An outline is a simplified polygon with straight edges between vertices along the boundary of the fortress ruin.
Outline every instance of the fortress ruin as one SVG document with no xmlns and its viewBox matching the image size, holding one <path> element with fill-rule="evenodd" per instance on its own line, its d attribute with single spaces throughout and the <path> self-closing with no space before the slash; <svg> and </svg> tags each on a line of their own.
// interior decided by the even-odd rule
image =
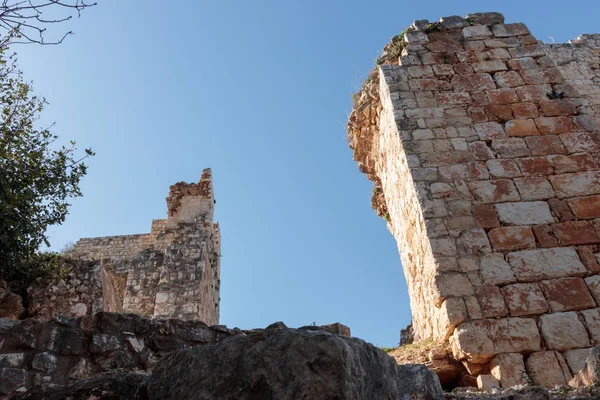
<svg viewBox="0 0 600 400">
<path fill-rule="evenodd" d="M 506 23 L 499 13 L 476 13 L 463 18 L 455 16 L 442 18 L 437 22 L 415 21 L 408 30 L 391 39 L 360 92 L 356 94 L 348 126 L 350 145 L 361 170 L 375 183 L 372 201 L 377 213 L 388 221 L 388 229 L 396 237 L 410 296 L 415 340 L 431 339 L 450 342 L 455 359 L 460 360 L 471 375 L 497 379 L 505 387 L 531 380 L 544 387 L 567 383 L 583 366 L 589 349 L 600 341 L 600 35 L 583 35 L 567 44 L 543 44 L 521 23 Z"/>
<path fill-rule="evenodd" d="M 30 296 L 30 314 L 43 319 L 49 319 L 58 314 L 76 317 L 91 316 L 100 311 L 128 312 L 152 317 L 202 321 L 209 325 L 219 324 L 220 286 L 220 235 L 218 223 L 213 223 L 214 205 L 211 170 L 205 168 L 199 182 L 194 184 L 180 182 L 171 186 L 167 200 L 168 218 L 152 221 L 151 233 L 146 234 L 128 235 L 80 239 L 69 252 L 72 256 L 88 261 L 71 272 L 71 278 L 58 283 L 51 281 L 46 287 L 32 286 Z M 50 307 L 48 299 L 52 300 Z"/>
</svg>

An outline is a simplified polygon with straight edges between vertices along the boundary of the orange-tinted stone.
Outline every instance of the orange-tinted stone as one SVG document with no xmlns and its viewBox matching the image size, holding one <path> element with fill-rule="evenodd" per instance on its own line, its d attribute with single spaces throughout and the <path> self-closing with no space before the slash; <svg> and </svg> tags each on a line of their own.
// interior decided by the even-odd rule
<svg viewBox="0 0 600 400">
<path fill-rule="evenodd" d="M 532 249 L 536 247 L 536 242 L 534 236 L 530 227 L 513 226 L 515 227 L 500 227 L 491 230 L 488 235 L 493 248 L 498 251 L 511 251 L 528 249 Z"/>
<path fill-rule="evenodd" d="M 558 174 L 591 170 L 598 168 L 597 163 L 591 155 L 586 153 L 579 153 L 581 154 L 561 155 L 550 155 L 547 157 L 551 165 L 555 168 L 556 174 Z M 556 136 L 547 136 L 551 138 Z"/>
<path fill-rule="evenodd" d="M 536 136 L 526 137 L 525 140 L 529 148 L 534 156 L 545 155 L 556 155 L 565 154 L 566 151 L 559 137 L 555 135 L 545 135 L 541 136 Z"/>
<path fill-rule="evenodd" d="M 530 158 L 526 158 L 518 159 L 517 162 L 522 172 L 525 176 L 532 175 L 550 175 L 554 173 L 553 168 L 545 157 L 532 157 Z"/>
<path fill-rule="evenodd" d="M 600 195 L 594 195 L 590 196 L 572 198 L 567 200 L 568 205 L 569 205 L 578 219 L 587 219 L 596 218 L 600 217 Z"/>
<path fill-rule="evenodd" d="M 596 305 L 583 279 L 574 277 L 556 279 L 541 281 L 540 286 L 545 296 L 552 311 L 555 312 L 579 310 L 590 308 L 594 308 Z"/>
<path fill-rule="evenodd" d="M 555 235 L 561 243 L 563 245 L 578 245 L 600 243 L 600 239 L 593 227 L 588 221 L 570 221 L 561 223 L 553 224 L 552 227 Z"/>
<path fill-rule="evenodd" d="M 534 118 L 539 116 L 537 105 L 535 103 L 527 102 L 519 103 L 511 104 L 511 108 L 516 119 Z"/>
<path fill-rule="evenodd" d="M 542 248 L 546 248 L 557 247 L 559 246 L 558 240 L 554 237 L 552 228 L 547 225 L 539 225 L 533 227 L 533 232 L 538 242 Z"/>
<path fill-rule="evenodd" d="M 517 119 L 506 122 L 505 127 L 506 134 L 510 137 L 529 136 L 536 135 L 541 135 L 533 119 Z"/>
<path fill-rule="evenodd" d="M 500 226 L 500 223 L 494 207 L 490 204 L 483 204 L 479 205 L 473 205 L 472 212 L 476 220 L 482 228 L 487 230 L 490 229 L 495 228 Z"/>
<path fill-rule="evenodd" d="M 575 128 L 572 118 L 568 117 L 540 117 L 535 119 L 536 124 L 539 130 L 543 134 L 559 134 L 563 133 L 572 132 Z"/>
<path fill-rule="evenodd" d="M 543 100 L 539 102 L 543 115 L 548 117 L 555 116 L 563 116 L 576 115 L 577 111 L 575 103 L 569 99 L 558 99 L 554 100 Z"/>
<path fill-rule="evenodd" d="M 575 218 L 570 208 L 567 204 L 565 200 L 560 200 L 556 198 L 547 200 L 552 212 L 561 222 L 574 220 Z"/>
</svg>

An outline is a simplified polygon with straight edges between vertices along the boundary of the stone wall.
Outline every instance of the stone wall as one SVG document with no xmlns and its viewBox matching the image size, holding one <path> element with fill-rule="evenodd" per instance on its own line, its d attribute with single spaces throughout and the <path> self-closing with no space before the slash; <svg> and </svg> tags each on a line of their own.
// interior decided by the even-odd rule
<svg viewBox="0 0 600 400">
<path fill-rule="evenodd" d="M 164 318 L 179 318 L 185 320 L 200 320 L 210 324 L 218 324 L 220 299 L 220 233 L 218 224 L 213 223 L 214 203 L 211 170 L 205 169 L 198 184 L 190 184 L 182 182 L 172 185 L 167 199 L 168 219 L 153 220 L 151 232 L 147 234 L 80 239 L 68 253 L 69 257 L 87 262 L 76 266 L 62 281 L 41 281 L 29 288 L 32 300 L 31 315 L 47 319 L 57 315 L 65 315 L 75 317 L 89 316 L 98 311 L 123 311 Z"/>
<path fill-rule="evenodd" d="M 95 315 L 77 319 L 64 317 L 58 317 L 50 321 L 42 321 L 31 319 L 16 321 L 0 318 L 0 398 L 11 393 L 25 391 L 33 386 L 47 383 L 66 384 L 107 371 L 133 371 L 148 373 L 163 356 L 175 350 L 219 341 L 229 336 L 243 333 L 238 329 L 230 330 L 222 326 L 209 327 L 201 321 L 191 321 L 152 319 L 143 318 L 132 314 L 100 313 Z"/>
<path fill-rule="evenodd" d="M 451 340 L 454 354 L 473 375 L 492 374 L 506 386 L 524 381 L 526 371 L 535 382 L 545 385 L 564 384 L 580 368 L 589 348 L 600 341 L 600 211 L 600 35 L 583 35 L 569 44 L 545 45 L 533 37 L 523 23 L 505 24 L 503 15 L 495 13 L 443 18 L 439 22 L 415 21 L 411 27 L 388 44 L 362 90 L 356 96 L 348 127 L 350 143 L 361 170 L 375 182 L 373 205 L 397 240 L 410 295 L 415 339 Z"/>
</svg>

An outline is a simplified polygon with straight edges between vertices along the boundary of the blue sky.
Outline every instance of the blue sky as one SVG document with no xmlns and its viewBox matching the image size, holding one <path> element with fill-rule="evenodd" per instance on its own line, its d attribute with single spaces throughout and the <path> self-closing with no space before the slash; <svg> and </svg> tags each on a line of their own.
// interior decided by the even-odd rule
<svg viewBox="0 0 600 400">
<path fill-rule="evenodd" d="M 65 140 L 75 139 L 81 148 L 90 146 L 98 153 L 89 163 L 89 172 L 81 185 L 85 196 L 75 200 L 66 223 L 49 231 L 53 247 L 59 249 L 77 238 L 149 232 L 151 220 L 166 217 L 165 199 L 169 185 L 179 181 L 197 182 L 204 167 L 212 167 L 216 197 L 216 219 L 221 223 L 222 238 L 221 323 L 242 328 L 263 327 L 280 319 L 290 326 L 341 322 L 351 327 L 353 335 L 382 346 L 397 346 L 400 330 L 410 322 L 409 300 L 395 241 L 370 206 L 372 184 L 359 171 L 345 140 L 345 125 L 351 106 L 351 94 L 358 90 L 385 43 L 415 20 L 482 11 L 501 11 L 509 22 L 525 22 L 539 40 L 564 42 L 583 33 L 599 32 L 600 1 L 581 0 L 576 3 L 540 0 L 491 2 L 473 1 L 261 1 L 135 1 L 99 0 L 99 5 L 53 32 L 76 31 L 61 46 L 15 46 L 26 79 L 34 81 L 35 90 L 51 103 L 43 113 L 43 122 L 56 122 L 55 132 Z"/>
</svg>

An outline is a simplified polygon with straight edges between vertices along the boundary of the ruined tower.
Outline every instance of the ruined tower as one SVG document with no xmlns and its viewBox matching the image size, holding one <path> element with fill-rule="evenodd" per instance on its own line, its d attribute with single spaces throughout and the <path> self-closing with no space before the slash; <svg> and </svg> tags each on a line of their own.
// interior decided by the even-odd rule
<svg viewBox="0 0 600 400">
<path fill-rule="evenodd" d="M 153 220 L 150 234 L 142 234 L 80 239 L 70 253 L 88 260 L 97 260 L 100 265 L 98 282 L 102 287 L 102 305 L 96 308 L 106 311 L 123 311 L 163 318 L 178 318 L 186 320 L 200 320 L 210 325 L 219 324 L 220 256 L 220 235 L 218 223 L 213 223 L 214 203 L 211 170 L 205 168 L 199 182 L 194 184 L 182 182 L 172 185 L 167 199 L 168 219 Z"/>
<path fill-rule="evenodd" d="M 503 16 L 495 12 L 442 18 L 439 22 L 418 21 L 388 44 L 361 91 L 356 95 L 348 126 L 349 139 L 361 171 L 374 181 L 373 206 L 388 222 L 388 228 L 396 238 L 408 286 L 416 340 L 429 339 L 450 341 L 455 358 L 461 360 L 471 374 L 492 373 L 505 387 L 523 382 L 525 371 L 540 385 L 565 384 L 582 366 L 590 346 L 600 343 L 600 84 L 600 35 L 583 35 L 568 44 L 542 44 L 520 23 L 505 24 Z"/>
</svg>

